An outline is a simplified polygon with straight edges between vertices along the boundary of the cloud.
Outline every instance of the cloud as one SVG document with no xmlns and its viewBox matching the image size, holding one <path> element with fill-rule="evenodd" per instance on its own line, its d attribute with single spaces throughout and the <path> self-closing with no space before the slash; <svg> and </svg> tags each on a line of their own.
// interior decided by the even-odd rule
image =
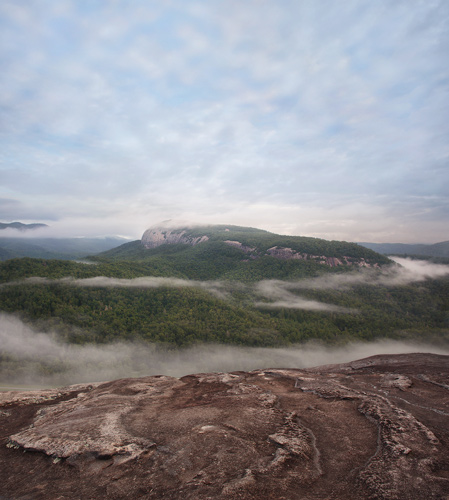
<svg viewBox="0 0 449 500">
<path fill-rule="evenodd" d="M 271 302 L 256 302 L 254 306 L 264 308 L 277 308 L 300 309 L 316 311 L 321 311 L 345 313 L 356 313 L 356 310 L 333 305 L 322 302 L 312 300 L 303 298 L 290 291 L 301 287 L 300 283 L 294 283 L 276 280 L 265 280 L 258 283 L 255 288 L 256 293 L 263 296 Z"/>
<path fill-rule="evenodd" d="M 68 283 L 84 287 L 114 287 L 137 288 L 159 288 L 163 287 L 178 288 L 190 287 L 202 289 L 222 299 L 226 299 L 228 295 L 226 288 L 228 288 L 225 282 L 215 281 L 203 281 L 187 280 L 174 278 L 152 277 L 145 277 L 130 279 L 124 279 L 101 277 L 95 277 L 86 279 L 70 280 Z"/>
<path fill-rule="evenodd" d="M 427 261 L 408 258 L 393 257 L 391 259 L 401 266 L 401 268 L 397 269 L 397 274 L 401 276 L 405 283 L 416 281 L 423 281 L 427 279 L 434 279 L 443 277 L 449 275 L 449 265 L 437 264 Z"/>
<path fill-rule="evenodd" d="M 264 301 L 254 299 L 254 306 L 267 309 L 278 308 L 300 309 L 325 312 L 352 313 L 357 313 L 356 310 L 303 298 L 290 291 L 299 288 L 315 288 L 313 284 L 304 287 L 301 282 L 289 282 L 274 280 L 268 280 L 262 281 L 253 286 L 237 282 L 219 281 L 201 281 L 159 277 L 144 277 L 129 279 L 112 278 L 101 276 L 91 278 L 79 279 L 68 278 L 52 279 L 37 277 L 33 277 L 22 280 L 5 283 L 0 286 L 13 286 L 19 283 L 42 284 L 59 283 L 69 285 L 84 287 L 138 288 L 197 288 L 205 291 L 222 300 L 230 300 L 234 290 L 245 291 L 255 297 L 264 297 Z"/>
<path fill-rule="evenodd" d="M 255 302 L 256 307 L 273 308 L 287 308 L 357 314 L 358 310 L 337 306 L 304 298 L 297 294 L 300 290 L 346 290 L 358 286 L 402 286 L 430 279 L 438 279 L 449 275 L 449 265 L 437 264 L 426 261 L 395 257 L 390 258 L 398 265 L 385 266 L 381 269 L 359 269 L 355 272 L 340 274 L 332 274 L 318 277 L 292 281 L 266 280 L 256 283 L 255 292 L 271 302 Z"/>
<path fill-rule="evenodd" d="M 127 377 L 135 377 L 161 374 L 178 377 L 194 373 L 207 372 L 221 372 L 270 368 L 304 368 L 327 364 L 347 362 L 377 354 L 389 354 L 413 352 L 428 352 L 449 355 L 449 349 L 424 343 L 381 341 L 370 343 L 352 343 L 339 348 L 323 346 L 311 343 L 283 348 L 248 348 L 219 345 L 205 345 L 186 349 L 166 350 L 151 344 L 137 343 L 119 343 L 100 345 L 74 345 L 60 342 L 55 335 L 35 331 L 13 316 L 6 314 L 0 314 L 0 342 L 2 357 L 0 365 L 0 375 L 3 385 L 56 386 L 86 382 L 104 381 Z"/>
<path fill-rule="evenodd" d="M 371 269 L 367 268 L 359 269 L 355 272 L 351 272 L 340 274 L 331 274 L 314 278 L 310 278 L 294 281 L 262 281 L 257 288 L 262 294 L 276 301 L 285 297 L 287 303 L 290 302 L 293 306 L 298 299 L 298 309 L 301 303 L 301 298 L 291 293 L 290 290 L 296 291 L 305 290 L 346 290 L 360 285 L 369 286 L 402 286 L 431 279 L 438 279 L 449 275 L 449 265 L 437 264 L 427 261 L 396 257 L 389 257 L 398 265 L 385 266 L 381 269 Z M 323 308 L 327 307 L 323 303 Z"/>
<path fill-rule="evenodd" d="M 448 6 L 443 2 L 353 2 L 342 5 L 327 0 L 298 2 L 211 2 L 129 3 L 122 1 L 92 6 L 69 0 L 52 3 L 36 1 L 23 4 L 5 0 L 0 7 L 0 24 L 5 42 L 0 53 L 4 78 L 0 79 L 2 196 L 18 200 L 28 208 L 20 213 L 58 216 L 66 226 L 81 232 L 84 224 L 110 227 L 113 233 L 136 235 L 151 223 L 170 217 L 182 217 L 205 222 L 248 224 L 282 232 L 286 228 L 300 234 L 359 241 L 400 235 L 403 242 L 418 237 L 440 241 L 447 215 L 447 93 Z M 354 210 L 355 205 L 366 207 L 362 214 Z"/>
<path fill-rule="evenodd" d="M 82 279 L 75 279 L 70 277 L 58 279 L 53 279 L 38 277 L 32 277 L 22 280 L 5 283 L 0 286 L 13 286 L 19 283 L 42 284 L 50 284 L 59 283 L 69 285 L 84 287 L 130 288 L 194 288 L 198 288 L 204 290 L 221 299 L 225 299 L 229 298 L 229 290 L 232 286 L 228 283 L 223 281 L 200 281 L 161 277 L 143 277 L 128 279 L 113 278 L 101 276 Z M 241 287 L 242 285 L 234 283 L 233 287 Z"/>
<path fill-rule="evenodd" d="M 0 286 L 13 286 L 19 282 L 40 284 L 53 283 L 59 283 L 76 286 L 88 287 L 159 288 L 165 287 L 174 288 L 197 288 L 205 291 L 222 300 L 230 300 L 234 290 L 248 293 L 252 298 L 255 307 L 267 309 L 277 309 L 281 308 L 328 312 L 357 314 L 358 310 L 327 303 L 302 297 L 298 292 L 302 290 L 347 290 L 357 286 L 385 286 L 389 287 L 402 286 L 430 279 L 438 279 L 449 275 L 449 265 L 437 264 L 431 262 L 407 258 L 391 257 L 396 264 L 378 269 L 361 268 L 355 271 L 339 274 L 329 274 L 317 277 L 291 281 L 273 280 L 263 280 L 251 285 L 246 285 L 240 282 L 215 280 L 205 281 L 189 280 L 177 278 L 155 277 L 142 277 L 130 279 L 111 278 L 102 276 L 82 279 L 76 279 L 69 277 L 55 280 L 41 277 L 33 277 L 22 280 L 6 283 Z"/>
</svg>

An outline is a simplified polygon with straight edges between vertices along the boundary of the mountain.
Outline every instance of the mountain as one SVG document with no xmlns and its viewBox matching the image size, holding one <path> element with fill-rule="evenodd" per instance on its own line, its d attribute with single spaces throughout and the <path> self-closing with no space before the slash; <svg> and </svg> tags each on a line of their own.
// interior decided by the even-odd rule
<svg viewBox="0 0 449 500">
<path fill-rule="evenodd" d="M 191 227 L 174 227 L 160 226 L 151 228 L 144 232 L 141 240 L 125 244 L 96 256 L 97 261 L 128 261 L 153 262 L 172 270 L 173 275 L 181 274 L 192 279 L 215 279 L 219 278 L 249 280 L 273 278 L 285 279 L 324 272 L 328 269 L 348 269 L 364 267 L 378 268 L 382 265 L 392 263 L 386 257 L 354 243 L 296 236 L 283 236 L 258 229 L 227 225 Z"/>
<path fill-rule="evenodd" d="M 14 222 L 10 223 L 0 223 L 0 230 L 9 229 L 7 228 L 15 229 L 21 231 L 26 231 L 33 230 L 45 227 L 48 227 L 48 225 L 42 223 L 38 223 L 26 224 L 19 222 Z"/>
<path fill-rule="evenodd" d="M 316 339 L 328 343 L 342 344 L 355 340 L 373 340 L 377 338 L 416 339 L 447 343 L 449 281 L 446 277 L 410 282 L 410 276 L 383 255 L 353 243 L 278 235 L 257 229 L 223 226 L 151 228 L 141 240 L 127 243 L 89 258 L 94 265 L 64 260 L 34 259 L 10 259 L 0 263 L 0 311 L 16 314 L 39 329 L 57 334 L 62 341 L 79 344 L 133 341 L 183 347 L 203 342 L 253 346 L 284 346 Z M 12 357 L 0 366 L 0 377 L 4 380 L 19 367 L 25 368 L 22 358 Z M 41 365 L 44 373 L 65 370 L 63 364 L 56 365 L 52 359 Z"/>
<path fill-rule="evenodd" d="M 123 244 L 127 239 L 118 237 L 92 238 L 34 238 L 0 237 L 0 260 L 5 260 L 13 258 L 27 257 L 51 259 L 66 259 L 70 260 L 83 258 L 88 255 L 100 253 Z"/>
<path fill-rule="evenodd" d="M 449 241 L 445 241 L 429 245 L 427 244 L 413 244 L 391 243 L 372 243 L 362 242 L 358 244 L 384 255 L 408 255 L 432 257 L 449 258 Z"/>
<path fill-rule="evenodd" d="M 306 500 L 319 499 L 355 500 L 376 499 L 447 499 L 449 466 L 449 445 L 447 419 L 449 410 L 447 394 L 449 356 L 427 354 L 375 355 L 346 364 L 325 366 L 309 369 L 260 369 L 250 372 L 204 373 L 176 378 L 161 375 L 80 385 L 43 391 L 0 393 L 0 497 L 7 499 L 38 499 L 59 498 L 203 500 L 272 499 Z"/>
<path fill-rule="evenodd" d="M 285 260 L 307 260 L 333 267 L 345 265 L 353 265 L 365 267 L 369 267 L 389 262 L 373 252 L 367 252 L 355 243 L 351 243 L 339 241 L 331 241 L 315 238 L 295 236 L 283 236 L 258 229 L 226 225 L 214 225 L 216 226 L 169 228 L 161 226 L 148 229 L 143 235 L 141 241 L 143 248 L 152 249 L 165 245 L 171 245 L 182 244 L 190 246 L 203 245 L 219 242 L 237 249 L 249 259 L 255 259 L 267 256 Z"/>
</svg>

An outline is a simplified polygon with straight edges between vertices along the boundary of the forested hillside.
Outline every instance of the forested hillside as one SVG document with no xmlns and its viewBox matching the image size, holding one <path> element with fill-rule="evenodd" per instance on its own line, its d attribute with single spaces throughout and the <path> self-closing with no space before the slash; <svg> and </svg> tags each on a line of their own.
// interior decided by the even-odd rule
<svg viewBox="0 0 449 500">
<path fill-rule="evenodd" d="M 362 339 L 370 340 L 381 337 L 402 338 L 420 338 L 424 335 L 447 336 L 448 301 L 449 287 L 446 281 L 441 280 L 407 287 L 372 287 L 368 285 L 358 286 L 346 291 L 301 290 L 301 297 L 338 307 L 320 310 L 313 310 L 285 307 L 270 307 L 269 301 L 264 304 L 254 288 L 228 287 L 229 297 L 221 298 L 201 288 L 184 286 L 175 287 L 162 283 L 158 288 L 110 286 L 81 286 L 65 283 L 25 283 L 0 287 L 1 309 L 6 312 L 20 312 L 22 316 L 36 324 L 43 330 L 55 329 L 64 340 L 78 343 L 138 339 L 183 346 L 198 342 L 219 342 L 263 346 L 275 346 L 315 339 L 336 343 L 349 340 Z"/>
<path fill-rule="evenodd" d="M 96 264 L 84 264 L 67 261 L 36 259 L 12 259 L 0 264 L 0 309 L 5 312 L 14 313 L 44 331 L 51 331 L 61 339 L 72 343 L 103 342 L 140 339 L 172 346 L 186 346 L 201 342 L 215 342 L 255 346 L 281 346 L 315 339 L 330 343 L 343 343 L 349 340 L 370 340 L 383 337 L 425 339 L 441 342 L 448 341 L 449 280 L 445 278 L 398 284 L 387 277 L 397 266 L 375 269 L 331 268 L 308 261 L 276 259 L 268 256 L 243 262 L 240 250 L 229 246 L 221 253 L 221 247 L 212 242 L 208 253 L 199 246 L 188 249 L 175 247 L 153 249 L 149 260 L 99 259 Z M 126 246 L 133 252 L 142 252 L 136 243 Z"/>
<path fill-rule="evenodd" d="M 144 234 L 142 240 L 120 246 L 107 252 L 102 253 L 98 258 L 105 259 L 146 260 L 158 256 L 182 252 L 184 256 L 178 256 L 185 259 L 213 258 L 222 254 L 226 254 L 226 248 L 233 248 L 239 251 L 227 254 L 235 257 L 235 261 L 242 259 L 242 253 L 251 259 L 257 259 L 267 255 L 272 257 L 274 249 L 289 249 L 292 257 L 319 262 L 319 258 L 345 258 L 358 263 L 363 261 L 371 265 L 380 265 L 390 263 L 389 259 L 374 251 L 354 243 L 342 241 L 330 241 L 317 238 L 294 236 L 284 236 L 257 229 L 234 226 L 217 225 L 191 228 L 173 228 L 159 227 L 147 230 Z M 172 244 L 173 240 L 188 244 Z M 148 245 L 153 236 L 153 245 Z"/>
</svg>

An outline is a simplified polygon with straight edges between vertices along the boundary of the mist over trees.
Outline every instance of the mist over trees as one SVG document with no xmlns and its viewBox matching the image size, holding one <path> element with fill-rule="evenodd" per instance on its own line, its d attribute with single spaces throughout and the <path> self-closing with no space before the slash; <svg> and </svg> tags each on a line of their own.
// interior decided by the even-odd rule
<svg viewBox="0 0 449 500">
<path fill-rule="evenodd" d="M 0 377 L 3 382 L 33 384 L 66 383 L 159 373 L 186 374 L 182 370 L 191 371 L 244 369 L 305 363 L 305 353 L 316 355 L 315 363 L 352 359 L 333 357 L 330 353 L 353 352 L 353 346 L 385 345 L 411 349 L 449 350 L 449 265 L 395 258 L 396 262 L 354 244 L 296 237 L 280 237 L 264 231 L 235 228 L 231 231 L 216 227 L 208 230 L 208 241 L 195 246 L 180 244 L 164 245 L 148 250 L 139 241 L 127 243 L 81 262 L 38 258 L 16 258 L 0 262 L 0 305 L 2 328 L 0 359 Z M 274 247 L 318 255 L 319 259 L 297 258 L 277 258 L 265 252 Z M 343 260 L 349 254 L 354 261 L 350 264 L 331 266 L 324 263 L 329 255 Z M 202 228 L 189 230 L 192 237 L 203 236 Z M 228 245 L 226 238 L 245 246 L 244 251 L 236 244 Z M 205 355 L 210 363 L 200 361 Z M 317 353 L 330 354 L 321 358 Z"/>
<path fill-rule="evenodd" d="M 116 261 L 89 265 L 66 261 L 31 259 L 10 260 L 1 264 L 0 308 L 5 312 L 19 314 L 24 320 L 37 324 L 44 331 L 55 331 L 60 338 L 71 343 L 107 342 L 138 339 L 174 346 L 185 346 L 206 342 L 253 346 L 279 346 L 308 341 L 312 339 L 338 344 L 351 340 L 385 338 L 420 338 L 424 336 L 446 341 L 448 337 L 449 282 L 443 274 L 436 280 L 395 268 L 387 270 L 337 271 L 298 261 L 281 261 L 268 257 L 256 261 L 250 280 L 216 279 L 217 267 L 208 281 L 187 279 L 185 275 L 203 278 L 207 274 L 208 262 L 202 267 L 177 263 L 178 272 L 174 272 L 162 262 Z M 238 271 L 229 271 L 225 261 L 221 266 L 226 275 L 239 275 Z M 290 280 L 281 279 L 287 275 L 293 276 Z"/>
</svg>

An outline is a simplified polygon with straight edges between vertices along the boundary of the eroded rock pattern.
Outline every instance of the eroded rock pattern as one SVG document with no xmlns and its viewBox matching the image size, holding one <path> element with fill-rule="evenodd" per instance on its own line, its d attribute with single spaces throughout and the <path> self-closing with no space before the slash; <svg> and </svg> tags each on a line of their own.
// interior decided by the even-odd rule
<svg viewBox="0 0 449 500">
<path fill-rule="evenodd" d="M 373 357 L 343 365 L 333 365 L 306 370 L 284 369 L 193 375 L 179 379 L 162 376 L 119 380 L 102 384 L 81 385 L 42 393 L 4 393 L 0 399 L 1 440 L 0 498 L 29 499 L 41 498 L 254 499 L 449 499 L 449 357 L 424 354 Z"/>
</svg>

